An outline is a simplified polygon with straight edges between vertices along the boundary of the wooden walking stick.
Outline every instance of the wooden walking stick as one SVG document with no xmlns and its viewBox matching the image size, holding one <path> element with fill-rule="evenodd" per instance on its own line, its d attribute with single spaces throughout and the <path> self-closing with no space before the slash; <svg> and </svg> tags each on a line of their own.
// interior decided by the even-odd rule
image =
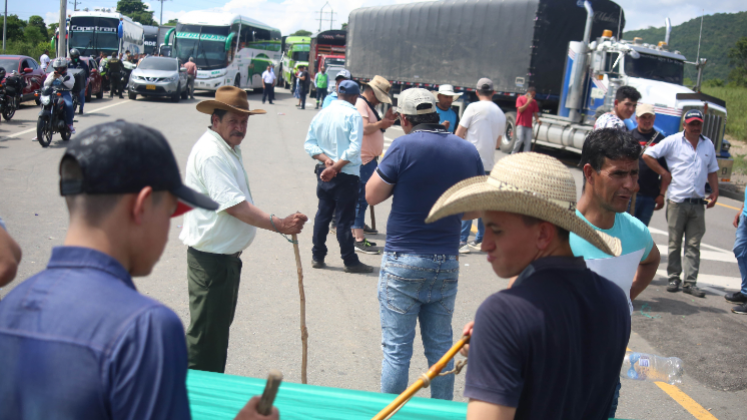
<svg viewBox="0 0 747 420">
<path fill-rule="evenodd" d="M 283 378 L 282 373 L 276 370 L 271 370 L 269 373 L 266 385 L 257 408 L 258 413 L 264 416 L 270 415 L 272 406 Z"/>
<path fill-rule="evenodd" d="M 371 226 L 372 230 L 376 230 L 376 221 L 375 217 L 374 206 L 369 206 L 370 208 L 370 213 L 372 225 Z"/>
<path fill-rule="evenodd" d="M 298 277 L 298 281 L 300 300 L 300 322 L 302 345 L 302 361 L 301 376 L 303 384 L 307 384 L 307 376 L 308 340 L 308 334 L 306 325 L 305 302 L 305 295 L 303 283 L 303 274 L 299 249 L 297 235 L 293 233 L 292 238 L 294 249 Z"/>
<path fill-rule="evenodd" d="M 375 416 L 371 420 L 384 420 L 389 418 L 403 406 L 422 388 L 430 386 L 430 381 L 434 379 L 448 363 L 461 349 L 465 345 L 469 343 L 470 335 L 464 335 L 457 343 L 453 345 L 437 363 L 430 367 L 427 373 L 423 374 L 420 378 Z"/>
</svg>

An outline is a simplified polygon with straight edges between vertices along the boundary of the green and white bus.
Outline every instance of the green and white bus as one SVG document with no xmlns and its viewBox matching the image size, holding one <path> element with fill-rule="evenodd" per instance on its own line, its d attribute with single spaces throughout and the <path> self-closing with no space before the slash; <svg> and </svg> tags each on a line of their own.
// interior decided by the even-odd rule
<svg viewBox="0 0 747 420">
<path fill-rule="evenodd" d="M 173 56 L 185 63 L 192 56 L 198 69 L 194 90 L 215 90 L 221 86 L 231 85 L 246 89 L 262 89 L 261 73 L 265 71 L 268 64 L 274 65 L 277 70 L 281 57 L 281 35 L 280 30 L 250 18 L 232 13 L 209 11 L 193 11 L 184 15 L 179 19 L 176 27 L 169 31 L 166 36 L 165 45 L 169 45 L 173 40 Z"/>
<path fill-rule="evenodd" d="M 290 88 L 292 92 L 295 88 L 295 76 L 300 66 L 309 66 L 310 45 L 311 37 L 293 36 L 289 36 L 284 39 L 283 45 L 282 68 L 282 77 L 285 87 Z"/>
</svg>

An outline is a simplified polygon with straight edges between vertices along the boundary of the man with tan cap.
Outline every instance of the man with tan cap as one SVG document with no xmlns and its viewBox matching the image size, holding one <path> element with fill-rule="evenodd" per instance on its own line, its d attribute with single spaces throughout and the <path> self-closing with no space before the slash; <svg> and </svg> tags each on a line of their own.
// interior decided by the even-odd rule
<svg viewBox="0 0 747 420">
<path fill-rule="evenodd" d="M 648 226 L 655 210 L 659 210 L 663 208 L 669 182 L 662 182 L 659 175 L 645 164 L 642 157 L 639 161 L 639 175 L 638 179 L 639 191 L 637 192 L 634 211 L 634 216 Z M 631 130 L 631 135 L 645 149 L 655 145 L 665 138 L 662 134 L 654 128 L 656 116 L 654 106 L 650 104 L 639 103 L 636 108 L 636 117 L 637 127 Z M 658 158 L 658 162 L 663 168 L 667 168 L 665 158 Z"/>
<path fill-rule="evenodd" d="M 453 101 L 460 97 L 463 94 L 455 92 L 453 86 L 448 84 L 439 85 L 439 89 L 435 93 L 437 101 L 437 106 L 436 110 L 440 118 L 440 122 L 449 132 L 454 133 L 457 127 L 457 114 L 452 108 Z"/>
<path fill-rule="evenodd" d="M 619 287 L 588 269 L 583 259 L 574 257 L 569 242 L 569 232 L 573 232 L 608 254 L 620 255 L 620 241 L 594 229 L 575 214 L 576 189 L 573 175 L 561 162 L 549 156 L 528 152 L 505 157 L 495 165 L 489 175 L 467 179 L 447 190 L 435 204 L 426 221 L 432 223 L 450 215 L 479 212 L 487 227 L 482 246 L 495 273 L 502 278 L 517 277 L 509 289 L 503 290 L 488 297 L 478 309 L 474 322 L 465 327 L 465 333 L 471 333 L 469 352 L 470 367 L 467 372 L 464 396 L 469 398 L 467 420 L 568 418 L 572 419 L 607 419 L 627 344 L 631 325 L 626 296 Z"/>
<path fill-rule="evenodd" d="M 242 263 L 240 255 L 253 241 L 257 227 L 284 234 L 298 234 L 308 218 L 299 212 L 283 218 L 266 213 L 254 205 L 247 174 L 244 168 L 240 146 L 246 134 L 249 115 L 264 114 L 265 110 L 250 110 L 246 92 L 234 86 L 223 86 L 216 91 L 215 99 L 199 102 L 196 107 L 198 111 L 210 115 L 211 124 L 193 147 L 188 159 L 185 184 L 217 202 L 219 206 L 216 211 L 195 210 L 185 215 L 180 239 L 188 247 L 188 281 L 190 300 L 190 324 L 186 332 L 190 369 L 218 372 L 224 372 L 226 362 L 230 328 L 236 308 Z"/>
<path fill-rule="evenodd" d="M 352 229 L 355 242 L 355 251 L 361 253 L 375 255 L 379 253 L 375 243 L 370 242 L 365 238 L 364 233 L 374 234 L 379 233 L 365 226 L 365 216 L 368 204 L 365 198 L 366 183 L 378 166 L 378 157 L 382 154 L 384 145 L 384 133 L 396 120 L 392 107 L 387 111 L 382 119 L 375 107 L 381 103 L 392 104 L 389 94 L 392 85 L 384 77 L 376 75 L 369 83 L 361 83 L 366 87 L 357 100 L 355 106 L 363 120 L 363 138 L 361 148 L 360 186 L 358 201 L 356 208 L 356 217 Z"/>
</svg>

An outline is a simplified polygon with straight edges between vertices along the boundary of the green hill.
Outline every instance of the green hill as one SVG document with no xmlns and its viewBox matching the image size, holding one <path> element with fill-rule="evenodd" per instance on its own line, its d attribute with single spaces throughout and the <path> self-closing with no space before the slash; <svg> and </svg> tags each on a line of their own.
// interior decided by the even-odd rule
<svg viewBox="0 0 747 420">
<path fill-rule="evenodd" d="M 739 38 L 747 35 L 747 12 L 725 13 L 704 16 L 700 57 L 709 59 L 704 71 L 704 80 L 716 78 L 726 80 L 730 70 L 728 63 L 727 53 Z M 689 61 L 694 62 L 697 56 L 698 42 L 701 19 L 699 17 L 673 27 L 670 37 L 670 51 L 679 50 Z M 624 39 L 632 41 L 634 37 L 641 37 L 645 43 L 655 44 L 665 39 L 665 27 L 657 28 L 651 27 L 647 29 L 624 32 Z M 693 65 L 685 65 L 685 76 L 695 80 L 697 74 Z"/>
</svg>

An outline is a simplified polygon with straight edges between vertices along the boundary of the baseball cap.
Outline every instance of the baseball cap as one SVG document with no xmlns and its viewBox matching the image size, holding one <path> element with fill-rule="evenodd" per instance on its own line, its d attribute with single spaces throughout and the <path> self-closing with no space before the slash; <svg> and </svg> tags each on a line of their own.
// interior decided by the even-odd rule
<svg viewBox="0 0 747 420">
<path fill-rule="evenodd" d="M 493 87 L 493 82 L 491 79 L 487 78 L 482 78 L 478 80 L 477 85 L 477 89 L 480 90 L 486 91 L 490 91 L 494 90 Z"/>
<path fill-rule="evenodd" d="M 339 78 L 350 79 L 351 77 L 351 75 L 349 71 L 345 69 L 343 69 L 336 75 L 335 80 L 338 80 Z"/>
<path fill-rule="evenodd" d="M 696 120 L 701 122 L 701 124 L 704 120 L 704 117 L 702 112 L 696 109 L 691 109 L 685 113 L 684 120 L 685 118 L 685 124 L 689 124 L 691 121 Z"/>
<path fill-rule="evenodd" d="M 653 104 L 638 103 L 636 107 L 636 116 L 640 117 L 646 114 L 649 114 L 656 115 Z"/>
<path fill-rule="evenodd" d="M 351 80 L 346 80 L 341 82 L 338 88 L 338 93 L 349 95 L 356 95 L 360 94 L 360 89 L 358 84 Z"/>
<path fill-rule="evenodd" d="M 426 89 L 420 88 L 412 88 L 404 90 L 399 96 L 398 101 L 398 113 L 405 115 L 417 115 L 428 114 L 436 112 L 436 102 L 432 93 Z"/>
<path fill-rule="evenodd" d="M 148 185 L 155 191 L 168 191 L 178 198 L 179 202 L 173 217 L 186 213 L 196 207 L 208 210 L 216 210 L 219 205 L 207 197 L 186 186 L 182 182 L 177 163 L 169 144 L 159 131 L 142 125 L 117 120 L 117 121 L 96 125 L 82 132 L 71 142 L 61 160 L 74 159 L 78 164 L 83 175 L 83 180 L 60 180 L 60 192 L 62 196 L 81 194 L 97 195 L 104 194 L 124 194 L 137 193 Z"/>
</svg>

